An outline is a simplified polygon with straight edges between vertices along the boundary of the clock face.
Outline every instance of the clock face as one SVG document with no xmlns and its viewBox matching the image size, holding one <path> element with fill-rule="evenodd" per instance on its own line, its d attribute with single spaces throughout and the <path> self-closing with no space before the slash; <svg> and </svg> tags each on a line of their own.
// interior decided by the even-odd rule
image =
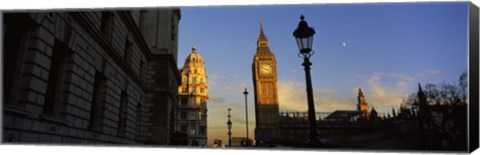
<svg viewBox="0 0 480 155">
<path fill-rule="evenodd" d="M 271 74 L 272 70 L 272 67 L 268 64 L 260 64 L 260 73 L 263 74 Z"/>
</svg>

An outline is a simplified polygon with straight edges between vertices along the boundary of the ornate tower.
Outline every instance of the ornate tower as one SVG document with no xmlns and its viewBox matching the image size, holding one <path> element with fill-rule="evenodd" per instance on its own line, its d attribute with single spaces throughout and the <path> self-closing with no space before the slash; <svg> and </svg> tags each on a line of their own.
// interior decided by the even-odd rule
<svg viewBox="0 0 480 155">
<path fill-rule="evenodd" d="M 260 34 L 257 43 L 257 48 L 252 65 L 255 101 L 256 126 L 255 133 L 256 140 L 268 143 L 269 142 L 273 142 L 277 139 L 279 122 L 279 110 L 277 88 L 277 77 L 276 62 L 275 58 L 273 54 L 270 50 L 268 45 L 268 41 L 263 31 L 262 24 L 260 22 Z"/>
<path fill-rule="evenodd" d="M 368 118 L 368 108 L 369 110 L 368 104 L 365 99 L 365 96 L 364 96 L 362 91 L 360 87 L 359 89 L 358 94 L 357 100 L 358 98 L 358 102 L 357 107 L 358 111 L 362 111 L 363 112 L 363 116 L 366 118 Z"/>
<path fill-rule="evenodd" d="M 201 146 L 207 145 L 207 102 L 208 96 L 206 79 L 207 79 L 206 71 L 202 57 L 196 52 L 196 47 L 192 47 L 192 52 L 186 57 L 184 67 L 180 71 L 180 75 L 182 79 L 181 85 L 178 88 L 179 99 L 177 115 L 176 116 L 176 131 L 179 132 L 186 133 L 188 138 L 188 145 Z"/>
</svg>

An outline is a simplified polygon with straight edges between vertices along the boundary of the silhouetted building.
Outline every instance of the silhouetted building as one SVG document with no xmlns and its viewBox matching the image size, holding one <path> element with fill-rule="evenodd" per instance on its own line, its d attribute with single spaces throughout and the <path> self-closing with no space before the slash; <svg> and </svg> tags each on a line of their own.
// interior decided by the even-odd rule
<svg viewBox="0 0 480 155">
<path fill-rule="evenodd" d="M 207 80 L 207 76 L 203 58 L 197 52 L 196 47 L 192 47 L 192 52 L 186 57 L 184 66 L 180 71 L 180 75 L 182 79 L 182 84 L 178 87 L 179 101 L 177 105 L 178 107 L 176 118 L 176 132 L 187 133 L 188 137 L 188 144 L 196 146 L 207 146 L 207 112 L 208 88 L 206 80 Z"/>
<path fill-rule="evenodd" d="M 372 110 L 371 110 L 369 118 L 372 128 L 375 128 L 376 125 L 378 120 L 378 114 L 374 107 L 372 107 Z"/>
<path fill-rule="evenodd" d="M 351 122 L 356 121 L 363 118 L 363 111 L 356 111 L 340 110 L 336 110 L 324 119 L 324 121 L 328 121 L 343 122 Z"/>
<path fill-rule="evenodd" d="M 370 116 L 368 110 L 368 105 L 361 89 L 359 89 L 358 94 L 357 110 L 337 110 L 333 112 L 316 112 L 317 124 L 321 138 L 330 139 L 334 137 L 350 135 L 361 135 L 370 131 L 371 129 L 369 118 L 365 116 Z M 280 138 L 277 144 L 296 146 L 303 146 L 304 142 L 308 140 L 309 126 L 308 116 L 306 112 L 282 112 L 280 115 L 280 123 L 279 128 Z"/>
<path fill-rule="evenodd" d="M 307 139 L 308 141 L 309 126 L 310 126 L 307 112 L 281 112 L 280 115 L 279 136 L 279 140 L 277 144 L 287 145 L 294 146 L 301 146 Z M 317 115 L 319 115 L 318 112 Z"/>
<path fill-rule="evenodd" d="M 32 143 L 71 143 L 94 144 L 98 143 L 133 144 L 139 143 L 152 144 L 169 144 L 173 125 L 173 105 L 177 103 L 177 88 L 180 81 L 176 63 L 178 24 L 180 13 L 179 8 L 156 9 L 128 11 L 42 12 L 4 12 L 3 35 L 4 80 L 3 121 L 3 141 L 7 143 L 11 142 Z"/>
<path fill-rule="evenodd" d="M 369 111 L 368 113 L 369 108 L 368 104 L 362 91 L 360 87 L 358 90 L 358 94 L 357 99 L 358 100 L 357 107 L 357 111 L 351 110 L 337 110 L 335 111 L 325 118 L 326 121 L 330 121 L 347 122 L 351 122 L 361 120 L 368 120 L 369 118 Z"/>
</svg>

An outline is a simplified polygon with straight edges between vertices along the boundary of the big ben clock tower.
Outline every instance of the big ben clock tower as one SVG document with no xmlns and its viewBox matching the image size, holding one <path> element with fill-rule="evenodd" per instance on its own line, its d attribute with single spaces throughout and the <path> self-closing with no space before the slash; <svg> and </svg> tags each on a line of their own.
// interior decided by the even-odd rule
<svg viewBox="0 0 480 155">
<path fill-rule="evenodd" d="M 270 143 L 275 143 L 276 139 L 278 139 L 279 113 L 278 97 L 277 88 L 277 77 L 276 62 L 275 58 L 273 54 L 270 50 L 268 45 L 268 41 L 263 31 L 262 24 L 260 22 L 260 34 L 257 43 L 257 48 L 252 65 L 254 89 L 255 101 L 255 110 L 256 120 L 255 137 L 256 141 L 267 144 Z"/>
</svg>

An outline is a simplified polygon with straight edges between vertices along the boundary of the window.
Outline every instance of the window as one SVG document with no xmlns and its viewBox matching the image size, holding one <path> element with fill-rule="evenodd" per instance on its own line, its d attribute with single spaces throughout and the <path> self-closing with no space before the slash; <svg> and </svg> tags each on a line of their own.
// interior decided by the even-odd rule
<svg viewBox="0 0 480 155">
<path fill-rule="evenodd" d="M 179 99 L 181 100 L 181 106 L 185 107 L 186 105 L 187 107 L 187 100 L 188 99 L 184 98 Z"/>
<path fill-rule="evenodd" d="M 61 43 L 57 40 L 55 40 L 54 47 L 52 55 L 51 64 L 49 74 L 48 84 L 43 112 L 48 115 L 55 116 L 59 114 L 60 112 L 61 99 L 62 99 L 61 93 L 64 81 L 64 77 L 66 62 L 67 53 L 71 50 L 65 45 Z"/>
<path fill-rule="evenodd" d="M 139 129 L 140 127 L 140 125 L 142 121 L 141 116 L 142 118 L 142 112 L 141 101 L 137 103 L 136 114 L 136 123 L 137 121 L 136 125 L 136 129 Z"/>
<path fill-rule="evenodd" d="M 193 87 L 192 89 L 192 93 L 196 93 L 196 87 Z"/>
<path fill-rule="evenodd" d="M 187 77 L 183 77 L 182 82 L 182 83 L 186 83 L 187 81 Z"/>
<path fill-rule="evenodd" d="M 267 89 L 266 94 L 269 95 L 271 94 L 272 89 L 271 85 L 272 86 L 270 83 L 268 85 L 267 83 L 267 87 L 266 85 Z"/>
<path fill-rule="evenodd" d="M 262 94 L 266 95 L 266 88 L 265 84 L 262 84 Z"/>
<path fill-rule="evenodd" d="M 194 125 L 192 125 L 190 131 L 190 135 L 195 135 L 196 134 L 196 130 Z"/>
<path fill-rule="evenodd" d="M 122 91 L 121 94 L 121 100 L 119 112 L 119 117 L 118 130 L 118 134 L 121 135 L 125 132 L 127 119 L 128 112 L 127 107 L 128 109 L 128 96 L 125 91 Z"/>
<path fill-rule="evenodd" d="M 185 111 L 181 111 L 180 114 L 181 114 L 180 118 L 183 119 L 187 119 L 187 113 Z"/>
<path fill-rule="evenodd" d="M 143 69 L 144 63 L 144 61 L 140 60 L 139 71 L 139 77 L 142 78 Z"/>
<path fill-rule="evenodd" d="M 27 27 L 32 24 L 26 24 L 29 19 L 25 19 L 17 16 L 13 14 L 4 14 L 3 18 L 4 20 L 2 37 L 3 45 L 3 66 L 4 71 L 3 78 L 3 90 L 4 94 L 3 98 L 4 104 L 14 104 L 17 102 L 15 100 L 21 85 L 20 79 L 21 73 L 19 69 L 23 67 L 23 63 L 18 63 L 23 61 L 26 52 L 29 33 L 29 28 Z"/>
<path fill-rule="evenodd" d="M 182 88 L 182 93 L 187 93 L 187 88 L 185 87 Z"/>
<path fill-rule="evenodd" d="M 101 72 L 97 71 L 96 71 L 95 75 L 93 92 L 92 97 L 92 105 L 90 111 L 90 121 L 89 128 L 92 129 L 96 129 L 100 127 L 101 123 L 100 124 L 102 110 L 104 106 L 104 102 L 103 101 L 105 96 L 104 95 L 104 91 L 106 78 Z"/>
<path fill-rule="evenodd" d="M 196 81 L 196 77 L 192 77 L 192 83 L 195 83 Z"/>
<path fill-rule="evenodd" d="M 187 132 L 187 126 L 185 125 L 181 125 L 180 127 L 180 131 L 183 132 Z"/>
<path fill-rule="evenodd" d="M 203 78 L 200 78 L 199 81 L 201 83 L 203 83 Z"/>
<path fill-rule="evenodd" d="M 190 114 L 189 119 L 192 120 L 196 120 L 196 113 L 194 112 L 190 112 Z"/>
<path fill-rule="evenodd" d="M 199 129 L 199 134 L 201 135 L 205 135 L 206 133 L 206 127 L 204 126 L 200 126 Z"/>
<path fill-rule="evenodd" d="M 202 112 L 198 112 L 198 118 L 199 120 L 203 120 L 203 113 Z"/>
<path fill-rule="evenodd" d="M 107 38 L 110 38 L 111 28 L 113 24 L 113 15 L 115 15 L 111 12 L 105 11 L 103 12 L 102 13 L 102 18 L 100 30 L 101 28 L 101 30 Z"/>
<path fill-rule="evenodd" d="M 202 88 L 200 88 L 200 93 L 204 93 L 204 89 Z"/>
<path fill-rule="evenodd" d="M 131 58 L 133 46 L 133 43 L 129 40 L 129 36 L 127 34 L 126 39 L 124 45 L 124 53 L 123 57 L 125 61 L 129 66 L 131 62 L 131 60 L 133 58 Z"/>
<path fill-rule="evenodd" d="M 200 104 L 201 103 L 203 105 L 207 104 L 206 103 L 206 99 L 205 98 L 201 98 Z"/>
</svg>

